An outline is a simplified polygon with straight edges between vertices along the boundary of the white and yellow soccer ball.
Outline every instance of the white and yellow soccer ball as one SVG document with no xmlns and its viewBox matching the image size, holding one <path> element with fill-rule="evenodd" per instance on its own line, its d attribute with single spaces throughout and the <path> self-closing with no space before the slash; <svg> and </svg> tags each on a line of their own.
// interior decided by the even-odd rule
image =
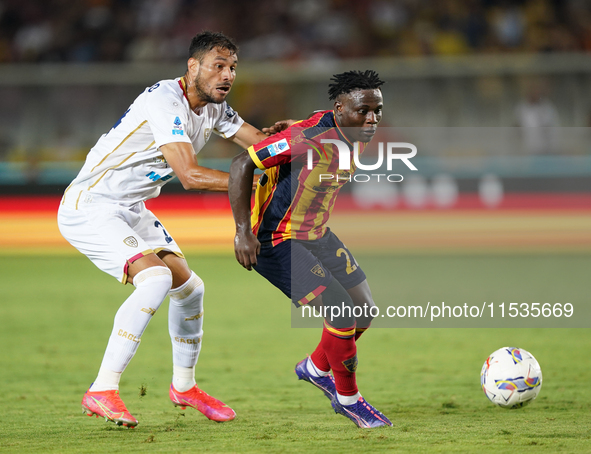
<svg viewBox="0 0 591 454">
<path fill-rule="evenodd" d="M 509 409 L 520 408 L 529 404 L 538 396 L 542 385 L 542 371 L 537 361 L 532 354 L 522 348 L 504 347 L 490 354 L 481 369 L 481 386 L 488 399 L 495 405 Z"/>
</svg>

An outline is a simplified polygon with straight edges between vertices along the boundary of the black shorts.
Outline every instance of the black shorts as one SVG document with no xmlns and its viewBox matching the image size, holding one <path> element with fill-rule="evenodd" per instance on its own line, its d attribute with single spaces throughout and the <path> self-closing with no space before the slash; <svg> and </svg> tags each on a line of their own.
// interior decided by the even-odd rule
<svg viewBox="0 0 591 454">
<path fill-rule="evenodd" d="M 273 247 L 271 243 L 265 243 L 261 245 L 261 251 L 257 259 L 257 265 L 253 268 L 290 298 L 297 307 L 308 303 L 322 293 L 334 277 L 346 289 L 350 289 L 363 282 L 366 278 L 365 274 L 359 266 L 351 253 L 335 234 L 328 229 L 326 234 L 321 239 L 308 241 L 294 240 L 287 240 Z"/>
</svg>

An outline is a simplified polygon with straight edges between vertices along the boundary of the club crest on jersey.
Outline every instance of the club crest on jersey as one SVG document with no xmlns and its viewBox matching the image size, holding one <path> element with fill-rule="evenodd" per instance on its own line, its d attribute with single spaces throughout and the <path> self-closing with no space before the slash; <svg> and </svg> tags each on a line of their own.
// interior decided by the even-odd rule
<svg viewBox="0 0 591 454">
<path fill-rule="evenodd" d="M 304 141 L 305 140 L 305 136 L 301 133 L 299 133 L 299 134 L 292 138 L 291 140 L 292 144 L 298 144 Z"/>
<path fill-rule="evenodd" d="M 137 240 L 132 236 L 126 237 L 123 241 L 126 245 L 134 248 L 138 247 L 138 243 Z"/>
<path fill-rule="evenodd" d="M 152 163 L 159 165 L 162 167 L 167 168 L 169 167 L 166 160 L 163 156 L 159 156 L 152 159 Z"/>
<path fill-rule="evenodd" d="M 228 106 L 225 111 L 225 113 L 228 118 L 232 118 L 237 113 L 229 106 Z"/>
<path fill-rule="evenodd" d="M 320 265 L 318 264 L 316 264 L 310 271 L 314 274 L 318 276 L 323 278 L 326 276 L 324 271 Z"/>
<path fill-rule="evenodd" d="M 287 150 L 290 148 L 288 143 L 286 139 L 283 139 L 279 141 L 267 146 L 267 149 L 270 154 L 270 156 L 275 156 Z"/>
<path fill-rule="evenodd" d="M 210 129 L 212 128 L 206 128 L 204 131 L 204 140 L 207 142 L 209 139 L 211 135 L 212 130 Z"/>
<path fill-rule="evenodd" d="M 182 123 L 179 117 L 177 116 L 173 122 L 174 124 L 172 132 L 173 135 L 184 135 L 183 126 L 182 128 Z"/>
</svg>

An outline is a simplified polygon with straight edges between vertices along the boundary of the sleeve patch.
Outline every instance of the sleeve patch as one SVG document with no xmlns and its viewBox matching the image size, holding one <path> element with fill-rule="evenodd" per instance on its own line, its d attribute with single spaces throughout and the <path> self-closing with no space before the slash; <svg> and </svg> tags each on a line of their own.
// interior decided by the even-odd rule
<svg viewBox="0 0 591 454">
<path fill-rule="evenodd" d="M 176 117 L 173 124 L 172 134 L 175 135 L 184 135 L 184 133 L 182 123 L 178 115 Z"/>
<path fill-rule="evenodd" d="M 289 145 L 286 139 L 283 139 L 279 141 L 269 145 L 266 147 L 270 155 L 271 156 L 275 156 L 285 151 L 290 149 Z"/>
<path fill-rule="evenodd" d="M 231 118 L 235 116 L 236 112 L 229 106 L 228 105 L 225 111 L 225 115 L 226 113 L 227 118 Z"/>
</svg>

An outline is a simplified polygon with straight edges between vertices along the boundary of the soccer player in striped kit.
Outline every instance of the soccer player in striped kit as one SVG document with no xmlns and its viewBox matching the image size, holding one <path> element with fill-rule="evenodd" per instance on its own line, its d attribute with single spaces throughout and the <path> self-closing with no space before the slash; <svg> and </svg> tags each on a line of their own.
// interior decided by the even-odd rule
<svg viewBox="0 0 591 454">
<path fill-rule="evenodd" d="M 321 111 L 252 146 L 233 160 L 230 172 L 229 194 L 236 225 L 235 254 L 240 264 L 249 270 L 254 269 L 287 295 L 297 307 L 308 303 L 326 314 L 320 342 L 311 356 L 299 362 L 295 369 L 297 376 L 321 389 L 330 400 L 335 411 L 351 419 L 358 427 L 367 428 L 392 425 L 389 419 L 367 402 L 359 393 L 355 376 L 357 365 L 356 342 L 371 323 L 371 308 L 375 306 L 365 275 L 348 249 L 326 225 L 339 192 L 355 171 L 353 156 L 355 146 L 361 151 L 372 138 L 381 119 L 383 102 L 380 87 L 383 83 L 374 71 L 351 71 L 334 76 L 329 87 L 329 98 L 335 102 L 333 111 Z M 258 183 L 252 217 L 250 211 L 250 186 L 254 170 L 258 168 L 265 171 Z M 345 144 L 345 159 L 349 160 L 349 170 L 340 169 L 340 152 L 335 141 Z M 352 309 L 356 306 L 364 308 L 357 319 Z M 332 308 L 339 309 L 340 315 L 332 318 Z"/>
<path fill-rule="evenodd" d="M 91 150 L 81 171 L 66 190 L 59 208 L 58 223 L 62 235 L 99 268 L 123 283 L 132 283 L 136 289 L 119 308 L 98 375 L 83 397 L 82 406 L 86 414 L 101 416 L 120 425 L 134 428 L 138 423 L 118 395 L 120 377 L 138 348 L 143 332 L 165 298 L 170 294 L 169 325 L 173 357 L 173 376 L 169 394 L 173 403 L 182 408 L 193 407 L 214 421 L 234 420 L 235 414 L 231 408 L 197 388 L 194 370 L 201 350 L 204 283 L 189 267 L 177 243 L 153 213 L 146 209 L 144 202 L 159 195 L 162 186 L 176 176 L 187 190 L 226 192 L 228 187 L 228 173 L 199 166 L 196 156 L 214 132 L 245 149 L 265 138 L 265 134 L 245 122 L 225 101 L 236 77 L 237 47 L 231 39 L 220 33 L 204 32 L 193 37 L 189 50 L 188 69 L 184 76 L 171 80 L 163 80 L 146 89 L 107 133 L 102 136 Z"/>
</svg>

